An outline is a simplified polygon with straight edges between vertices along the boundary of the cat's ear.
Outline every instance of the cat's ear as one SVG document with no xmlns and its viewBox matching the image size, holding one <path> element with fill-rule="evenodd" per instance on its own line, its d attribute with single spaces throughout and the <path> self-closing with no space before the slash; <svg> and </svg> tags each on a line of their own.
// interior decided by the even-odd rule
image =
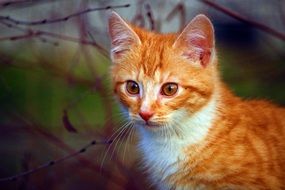
<svg viewBox="0 0 285 190">
<path fill-rule="evenodd" d="M 214 39 L 214 29 L 212 24 L 210 20 L 204 15 L 199 14 L 195 17 L 183 30 L 179 36 L 178 36 L 173 45 L 174 48 L 178 48 L 182 49 L 182 55 L 191 61 L 195 62 L 197 61 L 204 67 L 205 67 L 210 63 L 214 53 L 214 48 L 215 44 Z"/>
<path fill-rule="evenodd" d="M 112 60 L 113 60 L 120 57 L 123 53 L 129 50 L 133 45 L 137 45 L 141 44 L 140 38 L 138 36 L 131 28 L 116 12 L 112 11 L 111 10 L 108 21 L 109 27 L 109 33 L 111 40 L 111 56 Z"/>
</svg>

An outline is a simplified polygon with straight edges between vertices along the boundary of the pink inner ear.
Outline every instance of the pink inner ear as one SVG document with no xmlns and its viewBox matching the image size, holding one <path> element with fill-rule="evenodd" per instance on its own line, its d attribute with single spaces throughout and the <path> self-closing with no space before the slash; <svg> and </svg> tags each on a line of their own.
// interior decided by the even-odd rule
<svg viewBox="0 0 285 190">
<path fill-rule="evenodd" d="M 116 59 L 121 58 L 122 58 L 122 56 L 130 49 L 120 49 L 122 50 L 114 51 L 112 53 L 112 57 Z"/>
<path fill-rule="evenodd" d="M 198 60 L 200 61 L 202 66 L 205 67 L 207 66 L 210 61 L 211 53 L 212 53 L 211 50 L 212 49 L 211 45 L 208 40 L 205 36 L 201 31 L 191 31 L 191 33 L 189 33 L 186 39 L 187 39 L 187 49 L 183 54 L 183 56 L 185 56 L 189 59 L 196 60 L 194 61 Z"/>
<path fill-rule="evenodd" d="M 130 38 L 125 38 L 127 39 L 116 39 L 113 41 L 112 42 L 112 50 L 111 50 L 114 57 L 116 58 L 120 58 L 122 54 L 129 50 L 129 46 L 133 43 L 134 43 L 134 40 Z"/>
</svg>

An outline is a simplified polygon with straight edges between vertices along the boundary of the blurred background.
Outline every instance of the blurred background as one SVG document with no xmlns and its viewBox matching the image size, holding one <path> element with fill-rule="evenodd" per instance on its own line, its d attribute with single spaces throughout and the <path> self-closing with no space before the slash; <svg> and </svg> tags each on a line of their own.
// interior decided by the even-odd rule
<svg viewBox="0 0 285 190">
<path fill-rule="evenodd" d="M 117 129 L 125 123 L 113 98 L 108 73 L 108 69 L 111 63 L 108 55 L 109 43 L 107 32 L 107 22 L 108 9 L 113 9 L 129 22 L 151 30 L 167 33 L 179 31 L 196 15 L 200 13 L 206 14 L 214 23 L 220 68 L 223 78 L 236 94 L 247 99 L 260 98 L 269 100 L 280 105 L 285 105 L 285 0 L 231 0 L 194 0 L 190 1 L 166 0 L 131 0 L 114 1 L 108 0 L 2 0 L 0 6 L 0 189 L 128 189 L 152 189 L 147 181 L 144 172 L 139 171 L 138 155 L 135 148 L 135 132 L 127 128 L 124 132 Z M 29 170 L 28 175 L 18 176 L 16 175 Z M 112 144 L 105 141 L 116 138 Z M 104 144 L 95 144 L 94 139 L 98 142 Z M 35 169 L 42 165 L 40 170 Z"/>
</svg>

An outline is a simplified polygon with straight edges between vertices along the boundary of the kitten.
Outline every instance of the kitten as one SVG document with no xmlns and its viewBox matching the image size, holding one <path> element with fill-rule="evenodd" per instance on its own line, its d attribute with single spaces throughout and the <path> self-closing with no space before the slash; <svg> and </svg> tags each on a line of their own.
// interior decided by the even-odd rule
<svg viewBox="0 0 285 190">
<path fill-rule="evenodd" d="M 109 18 L 109 32 L 111 40 L 111 58 L 113 63 L 111 73 L 115 94 L 124 108 L 128 111 L 130 120 L 135 123 L 140 137 L 138 147 L 142 154 L 143 165 L 147 168 L 151 180 L 157 189 L 276 189 L 285 189 L 285 109 L 276 106 L 264 101 L 245 101 L 233 95 L 219 78 L 218 63 L 215 47 L 214 29 L 210 20 L 205 15 L 197 15 L 179 34 L 160 34 L 129 25 L 117 13 L 112 12 Z"/>
</svg>

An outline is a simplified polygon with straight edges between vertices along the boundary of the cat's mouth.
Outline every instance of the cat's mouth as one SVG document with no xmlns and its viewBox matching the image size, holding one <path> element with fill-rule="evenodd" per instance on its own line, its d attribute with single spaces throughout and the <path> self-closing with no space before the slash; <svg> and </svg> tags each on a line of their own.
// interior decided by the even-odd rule
<svg viewBox="0 0 285 190">
<path fill-rule="evenodd" d="M 145 126 L 151 128 L 156 128 L 162 126 L 160 125 L 159 124 L 147 121 L 146 123 L 145 121 Z"/>
<path fill-rule="evenodd" d="M 148 128 L 158 128 L 162 126 L 162 124 L 156 122 L 148 121 L 138 121 L 137 123 L 142 126 Z"/>
</svg>

